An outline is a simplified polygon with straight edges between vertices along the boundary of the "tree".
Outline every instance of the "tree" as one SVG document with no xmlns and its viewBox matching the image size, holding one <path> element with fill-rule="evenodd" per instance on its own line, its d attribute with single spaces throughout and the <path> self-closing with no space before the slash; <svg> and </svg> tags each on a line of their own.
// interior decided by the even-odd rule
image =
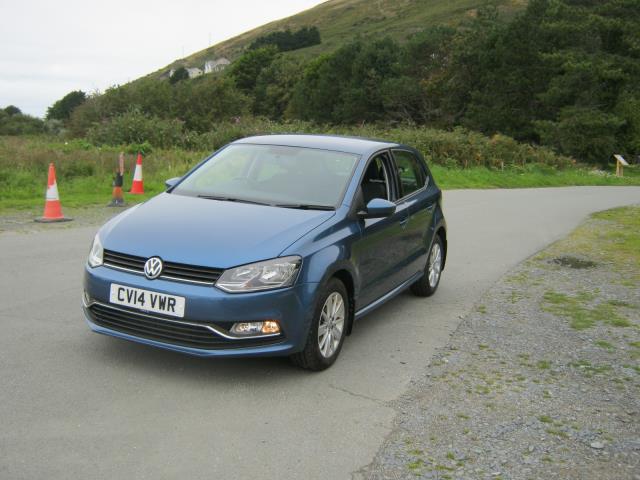
<svg viewBox="0 0 640 480">
<path fill-rule="evenodd" d="M 259 37 L 250 44 L 249 49 L 251 50 L 261 48 L 270 45 L 277 47 L 280 52 L 295 50 L 315 45 L 321 43 L 320 33 L 316 26 L 311 27 L 303 27 L 294 32 L 289 29 L 273 32 Z"/>
<path fill-rule="evenodd" d="M 307 66 L 302 79 L 296 86 L 291 103 L 290 114 L 302 119 L 333 123 L 348 123 L 379 120 L 385 117 L 382 87 L 386 79 L 393 77 L 399 53 L 398 47 L 390 38 L 368 42 L 360 40 L 345 45 L 332 54 L 318 58 Z"/>
<path fill-rule="evenodd" d="M 169 78 L 169 82 L 172 84 L 175 84 L 181 81 L 189 79 L 189 75 L 188 71 L 185 67 L 181 66 L 181 67 L 177 68 Z"/>
<path fill-rule="evenodd" d="M 562 153 L 575 156 L 580 160 L 604 163 L 615 150 L 631 151 L 640 143 L 637 139 L 640 119 L 629 105 L 637 105 L 638 93 L 637 80 L 640 76 L 640 36 L 637 26 L 640 16 L 640 0 L 619 0 L 607 2 L 588 0 L 531 0 L 524 12 L 507 24 L 497 17 L 484 14 L 459 31 L 452 45 L 451 60 L 445 79 L 447 87 L 443 103 L 454 124 L 459 124 L 488 134 L 503 133 L 522 141 L 539 142 L 553 146 Z"/>
<path fill-rule="evenodd" d="M 64 122 L 68 121 L 74 109 L 83 103 L 87 99 L 85 92 L 77 90 L 69 93 L 55 103 L 47 109 L 46 118 L 48 120 L 56 119 Z"/>
<path fill-rule="evenodd" d="M 574 156 L 584 161 L 601 164 L 606 163 L 611 156 L 621 148 L 620 135 L 625 123 L 623 119 L 613 114 L 606 113 L 596 108 L 590 108 L 569 106 L 562 109 L 553 121 L 539 121 L 535 122 L 537 130 L 540 134 L 543 143 L 563 152 L 569 152 Z"/>
<path fill-rule="evenodd" d="M 4 112 L 5 112 L 10 116 L 22 113 L 20 109 L 17 107 L 13 105 L 10 105 L 4 108 Z"/>
<path fill-rule="evenodd" d="M 249 51 L 244 54 L 237 60 L 233 63 L 230 69 L 230 74 L 234 79 L 237 87 L 246 93 L 252 92 L 256 84 L 257 79 L 263 69 L 268 67 L 276 57 L 278 53 L 277 47 L 271 45 Z"/>
<path fill-rule="evenodd" d="M 178 118 L 183 121 L 188 129 L 198 132 L 205 132 L 212 129 L 215 124 L 248 113 L 250 101 L 235 85 L 231 78 L 225 76 L 205 75 L 188 82 L 183 82 L 175 88 L 174 111 L 164 113 L 165 118 Z"/>
<path fill-rule="evenodd" d="M 254 95 L 253 112 L 259 115 L 263 115 L 273 119 L 282 119 L 292 96 L 293 90 L 296 84 L 302 76 L 302 68 L 299 61 L 287 56 L 279 55 L 268 67 L 264 68 L 258 76 L 254 90 Z"/>
<path fill-rule="evenodd" d="M 398 64 L 394 75 L 386 79 L 381 89 L 385 111 L 390 118 L 406 122 L 438 124 L 450 124 L 450 120 L 444 116 L 442 108 L 442 100 L 447 96 L 447 88 L 443 80 L 448 70 L 450 62 L 450 44 L 456 32 L 453 28 L 439 26 L 427 29 L 409 38 L 406 44 L 401 47 Z"/>
</svg>

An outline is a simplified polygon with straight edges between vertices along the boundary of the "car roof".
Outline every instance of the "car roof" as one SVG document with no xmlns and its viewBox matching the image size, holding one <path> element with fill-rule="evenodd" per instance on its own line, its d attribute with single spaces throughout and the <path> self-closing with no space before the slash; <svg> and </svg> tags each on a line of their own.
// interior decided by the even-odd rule
<svg viewBox="0 0 640 480">
<path fill-rule="evenodd" d="M 289 146 L 320 149 L 338 151 L 362 155 L 368 155 L 382 149 L 401 146 L 396 143 L 360 137 L 356 137 L 333 135 L 288 134 L 275 134 L 249 137 L 237 140 L 232 144 L 255 144 L 266 145 Z"/>
</svg>

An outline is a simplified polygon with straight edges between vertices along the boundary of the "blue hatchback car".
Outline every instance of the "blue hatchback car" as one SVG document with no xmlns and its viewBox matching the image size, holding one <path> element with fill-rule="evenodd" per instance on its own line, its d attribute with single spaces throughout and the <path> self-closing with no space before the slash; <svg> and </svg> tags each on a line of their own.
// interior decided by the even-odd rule
<svg viewBox="0 0 640 480">
<path fill-rule="evenodd" d="M 180 178 L 168 180 L 166 192 L 127 210 L 106 223 L 95 236 L 84 273 L 83 309 L 90 328 L 96 332 L 175 351 L 202 356 L 290 356 L 297 365 L 312 370 L 323 370 L 334 363 L 355 321 L 407 288 L 421 296 L 431 296 L 438 287 L 447 252 L 446 226 L 442 210 L 441 193 L 419 151 L 400 144 L 359 138 L 308 135 L 276 135 L 245 138 L 225 146 Z"/>
</svg>

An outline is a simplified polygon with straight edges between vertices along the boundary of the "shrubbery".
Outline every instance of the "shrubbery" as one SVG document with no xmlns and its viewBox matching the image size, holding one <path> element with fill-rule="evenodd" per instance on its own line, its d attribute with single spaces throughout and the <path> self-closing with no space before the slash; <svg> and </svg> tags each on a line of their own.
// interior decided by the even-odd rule
<svg viewBox="0 0 640 480">
<path fill-rule="evenodd" d="M 479 166 L 494 168 L 540 164 L 561 168 L 572 164 L 573 159 L 554 153 L 551 149 L 520 143 L 509 137 L 502 135 L 487 136 L 460 128 L 448 131 L 418 127 L 403 127 L 389 128 L 373 125 L 365 126 L 339 127 L 327 125 L 316 125 L 303 121 L 276 122 L 265 119 L 247 117 L 236 121 L 218 122 L 211 131 L 203 133 L 195 133 L 176 128 L 175 132 L 167 132 L 168 137 L 179 134 L 180 139 L 174 145 L 200 151 L 213 151 L 235 140 L 248 136 L 268 134 L 307 133 L 328 133 L 376 138 L 408 144 L 420 150 L 429 162 L 445 166 L 459 168 L 469 168 Z M 160 120 L 156 119 L 141 123 L 147 128 L 164 129 Z M 170 145 L 161 141 L 155 144 L 151 142 L 156 147 L 166 147 Z M 122 141 L 112 144 L 127 143 Z M 121 138 L 115 135 L 114 139 Z"/>
<path fill-rule="evenodd" d="M 140 144 L 147 142 L 156 147 L 165 148 L 176 146 L 183 146 L 185 142 L 185 133 L 182 121 L 176 120 L 167 120 L 152 116 L 145 115 L 138 110 L 132 110 L 126 113 L 114 116 L 110 120 L 95 124 L 88 130 L 86 138 L 96 145 L 115 145 Z"/>
<path fill-rule="evenodd" d="M 161 139 L 158 134 L 154 134 L 154 140 L 147 138 L 151 143 L 178 146 L 183 144 L 181 126 L 191 131 L 203 132 L 212 128 L 216 123 L 245 114 L 249 109 L 249 99 L 235 87 L 234 82 L 230 78 L 208 75 L 189 81 L 180 82 L 174 85 L 168 82 L 145 79 L 120 87 L 111 88 L 101 95 L 93 95 L 73 111 L 69 124 L 70 133 L 74 136 L 81 137 L 87 135 L 98 142 L 121 143 L 127 138 L 135 138 L 134 142 L 146 140 L 139 137 L 142 132 L 150 131 L 152 127 L 149 122 L 158 123 L 163 131 L 168 134 L 168 139 Z M 125 128 L 124 132 L 117 132 L 120 127 Z"/>
<path fill-rule="evenodd" d="M 294 32 L 289 29 L 273 32 L 259 37 L 250 44 L 249 48 L 250 50 L 259 48 L 270 45 L 277 47 L 279 51 L 291 51 L 319 44 L 321 43 L 320 31 L 314 26 L 312 27 L 303 27 Z"/>
<path fill-rule="evenodd" d="M 331 129 L 337 133 L 344 133 L 374 138 L 380 138 L 410 145 L 422 152 L 425 157 L 430 163 L 457 168 L 483 167 L 494 168 L 521 166 L 528 164 L 542 164 L 560 168 L 568 166 L 574 162 L 571 158 L 557 154 L 548 148 L 529 145 L 517 142 L 513 138 L 502 135 L 495 135 L 490 137 L 458 127 L 452 131 L 448 131 L 418 127 L 405 127 L 386 129 L 373 126 L 352 128 L 347 130 L 339 129 Z"/>
<path fill-rule="evenodd" d="M 27 135 L 43 133 L 46 129 L 45 124 L 41 119 L 24 114 L 15 106 L 10 106 L 0 110 L 0 135 Z"/>
</svg>

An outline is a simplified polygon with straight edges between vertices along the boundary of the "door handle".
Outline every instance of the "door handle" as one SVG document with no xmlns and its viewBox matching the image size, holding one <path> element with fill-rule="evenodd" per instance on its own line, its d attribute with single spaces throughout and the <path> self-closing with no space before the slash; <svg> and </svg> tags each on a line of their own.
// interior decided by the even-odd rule
<svg viewBox="0 0 640 480">
<path fill-rule="evenodd" d="M 405 227 L 407 225 L 409 218 L 407 217 L 404 219 L 399 221 L 399 223 L 401 227 Z"/>
<path fill-rule="evenodd" d="M 435 203 L 432 204 L 427 207 L 427 209 L 430 213 L 431 212 L 433 211 L 435 207 Z"/>
</svg>

